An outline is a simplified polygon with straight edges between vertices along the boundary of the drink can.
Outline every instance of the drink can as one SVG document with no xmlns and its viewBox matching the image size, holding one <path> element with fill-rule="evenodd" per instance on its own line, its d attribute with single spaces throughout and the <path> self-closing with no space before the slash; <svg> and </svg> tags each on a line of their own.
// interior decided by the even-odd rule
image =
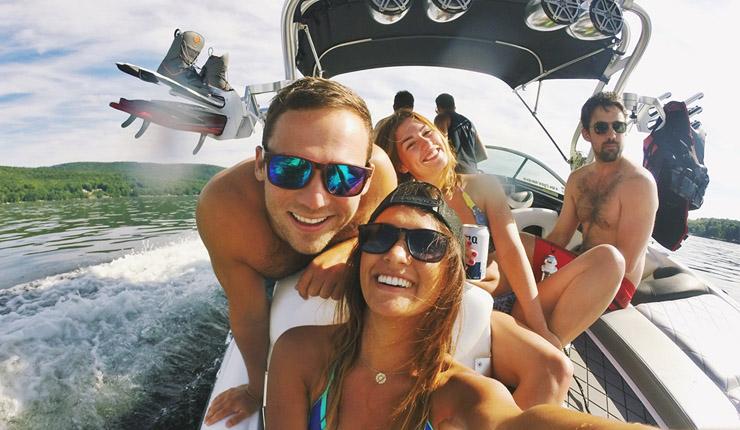
<svg viewBox="0 0 740 430">
<path fill-rule="evenodd" d="M 481 280 L 485 278 L 486 271 L 488 260 L 488 252 L 490 236 L 487 226 L 471 224 L 463 224 L 465 238 L 472 244 L 472 248 L 477 254 L 473 259 L 473 265 L 468 265 L 466 260 L 466 278 L 472 280 Z"/>
</svg>

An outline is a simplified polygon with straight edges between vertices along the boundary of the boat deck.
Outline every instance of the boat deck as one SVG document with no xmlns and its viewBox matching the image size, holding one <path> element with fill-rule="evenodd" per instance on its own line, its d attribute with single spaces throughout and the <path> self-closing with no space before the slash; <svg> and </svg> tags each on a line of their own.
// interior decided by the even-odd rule
<svg viewBox="0 0 740 430">
<path fill-rule="evenodd" d="M 613 366 L 585 332 L 572 342 L 569 355 L 574 365 L 574 377 L 566 400 L 567 408 L 621 421 L 643 423 L 658 426 L 655 421 L 631 388 L 624 381 Z"/>
</svg>

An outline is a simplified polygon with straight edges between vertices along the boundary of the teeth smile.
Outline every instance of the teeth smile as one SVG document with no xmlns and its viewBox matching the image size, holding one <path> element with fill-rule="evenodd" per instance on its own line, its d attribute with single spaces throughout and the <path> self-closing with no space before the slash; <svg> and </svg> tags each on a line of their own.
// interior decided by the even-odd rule
<svg viewBox="0 0 740 430">
<path fill-rule="evenodd" d="M 378 280 L 379 282 L 390 286 L 402 288 L 408 288 L 411 286 L 411 282 L 405 279 L 394 277 L 387 275 L 379 275 Z"/>
<path fill-rule="evenodd" d="M 428 161 L 436 156 L 439 150 L 437 149 L 434 150 L 424 158 L 424 161 Z"/>
<path fill-rule="evenodd" d="M 292 213 L 295 219 L 303 223 L 310 224 L 317 224 L 322 222 L 326 220 L 328 217 L 318 218 L 314 219 L 308 218 L 303 217 L 294 213 Z"/>
</svg>

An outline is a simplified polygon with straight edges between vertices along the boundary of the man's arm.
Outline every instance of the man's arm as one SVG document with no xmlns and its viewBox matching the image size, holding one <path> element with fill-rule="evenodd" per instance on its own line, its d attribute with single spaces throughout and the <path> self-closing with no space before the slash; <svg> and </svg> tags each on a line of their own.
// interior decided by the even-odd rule
<svg viewBox="0 0 740 430">
<path fill-rule="evenodd" d="M 555 225 L 552 231 L 547 235 L 546 240 L 565 248 L 571 240 L 579 224 L 577 216 L 576 207 L 573 194 L 574 192 L 572 188 L 576 186 L 572 173 L 566 184 L 564 196 L 563 206 Z"/>
<path fill-rule="evenodd" d="M 227 263 L 211 256 L 214 271 L 226 294 L 228 302 L 229 321 L 232 333 L 244 361 L 249 379 L 249 384 L 234 387 L 218 395 L 208 409 L 205 419 L 206 424 L 210 425 L 230 415 L 235 414 L 226 425 L 237 424 L 259 410 L 262 404 L 264 381 L 264 375 L 267 368 L 267 358 L 269 347 L 269 306 L 263 277 L 246 264 L 233 262 Z"/>
<path fill-rule="evenodd" d="M 658 203 L 657 187 L 650 173 L 640 176 L 623 187 L 620 198 L 621 206 L 615 246 L 625 258 L 625 276 L 633 282 L 638 282 L 642 274 L 645 252 L 653 230 Z"/>
<path fill-rule="evenodd" d="M 242 231 L 252 231 L 257 217 L 245 215 L 242 207 L 234 206 L 233 194 L 239 194 L 245 190 L 234 190 L 229 182 L 230 173 L 225 171 L 212 179 L 202 192 L 196 208 L 196 220 L 200 236 L 209 253 L 214 272 L 227 296 L 229 308 L 229 320 L 233 335 L 246 366 L 250 384 L 232 388 L 218 395 L 207 411 L 205 422 L 209 425 L 233 414 L 228 424 L 234 425 L 260 409 L 269 343 L 267 297 L 262 276 L 247 263 Z M 249 195 L 242 195 L 243 199 L 248 200 Z"/>
<path fill-rule="evenodd" d="M 450 116 L 445 112 L 443 112 L 435 116 L 434 121 L 435 126 L 446 136 L 448 135 L 448 131 L 451 120 Z"/>
<path fill-rule="evenodd" d="M 480 134 L 478 133 L 476 128 L 475 133 L 476 137 L 475 148 L 475 153 L 476 163 L 487 159 L 488 158 L 486 149 L 480 138 Z"/>
</svg>

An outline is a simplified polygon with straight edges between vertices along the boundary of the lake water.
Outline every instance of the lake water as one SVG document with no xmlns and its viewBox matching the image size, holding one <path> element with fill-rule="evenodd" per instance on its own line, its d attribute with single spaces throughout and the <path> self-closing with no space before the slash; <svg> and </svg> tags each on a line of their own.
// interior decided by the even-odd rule
<svg viewBox="0 0 740 430">
<path fill-rule="evenodd" d="M 195 197 L 162 197 L 158 198 L 114 199 L 0 205 L 0 362 L 0 429 L 125 429 L 144 428 L 171 429 L 198 428 L 225 345 L 228 324 L 226 299 L 211 269 L 208 255 L 196 232 L 194 218 Z M 740 245 L 690 237 L 676 254 L 679 260 L 740 301 Z"/>
<path fill-rule="evenodd" d="M 196 197 L 115 199 L 0 205 L 0 386 L 0 429 L 97 429 L 194 428 L 198 426 L 225 347 L 228 324 L 226 299 L 211 269 L 206 251 L 195 230 L 194 213 Z"/>
</svg>

